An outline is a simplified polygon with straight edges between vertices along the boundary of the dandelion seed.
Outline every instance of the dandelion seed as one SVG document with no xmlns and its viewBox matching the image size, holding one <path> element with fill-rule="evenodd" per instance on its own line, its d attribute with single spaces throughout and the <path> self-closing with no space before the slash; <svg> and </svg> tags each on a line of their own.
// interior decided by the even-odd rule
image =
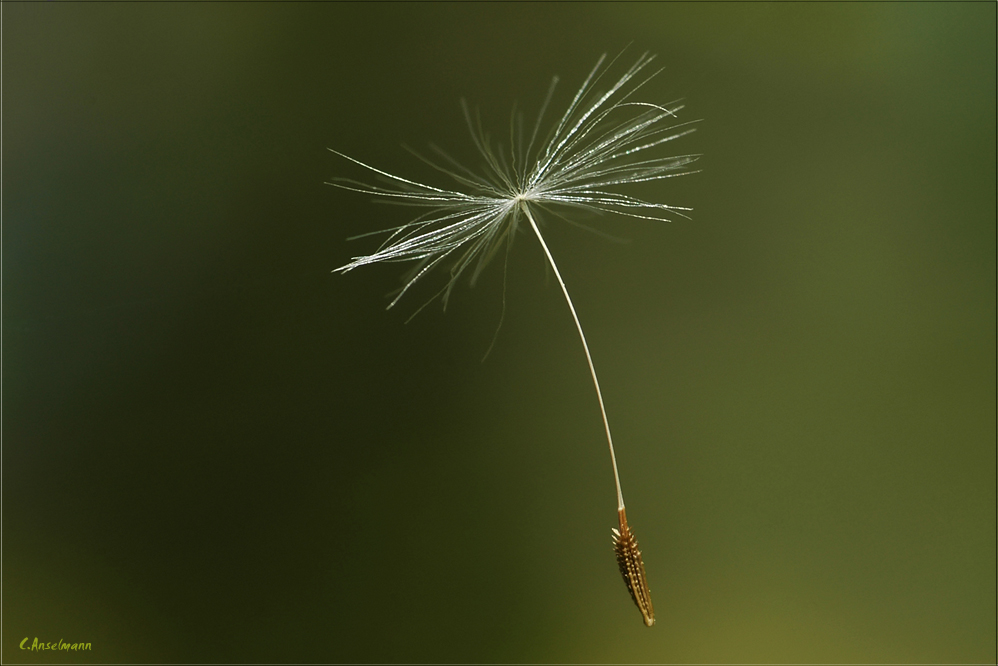
<svg viewBox="0 0 998 666">
<path fill-rule="evenodd" d="M 578 332 L 593 381 L 609 448 L 617 495 L 619 528 L 613 530 L 614 549 L 623 579 L 647 626 L 654 625 L 654 614 L 640 551 L 627 521 L 610 429 L 595 368 L 579 317 L 557 265 L 539 227 L 537 212 L 573 207 L 643 219 L 669 221 L 674 214 L 684 217 L 688 208 L 648 202 L 619 191 L 619 187 L 692 173 L 686 167 L 697 159 L 697 155 L 655 156 L 657 148 L 693 131 L 692 122 L 678 122 L 677 114 L 683 107 L 678 104 L 662 105 L 632 100 L 633 94 L 659 72 L 641 75 L 654 58 L 646 53 L 603 92 L 595 92 L 613 62 L 604 67 L 606 56 L 601 57 L 545 139 L 538 134 L 558 80 L 555 76 L 530 134 L 523 132 L 522 116 L 513 115 L 508 156 L 501 145 L 495 146 L 462 100 L 465 121 L 484 166 L 480 173 L 464 166 L 433 145 L 437 161 L 420 158 L 455 181 L 461 189 L 443 189 L 394 175 L 333 150 L 336 154 L 379 176 L 388 185 L 371 185 L 340 177 L 329 184 L 405 205 L 425 208 L 426 212 L 407 224 L 382 231 L 388 236 L 374 253 L 356 257 L 335 271 L 345 273 L 364 265 L 386 262 L 416 262 L 412 270 L 388 308 L 393 307 L 410 288 L 443 262 L 450 260 L 449 278 L 438 294 L 445 305 L 456 282 L 470 268 L 472 284 L 503 244 L 507 246 L 524 220 L 537 239 L 560 286 Z"/>
</svg>

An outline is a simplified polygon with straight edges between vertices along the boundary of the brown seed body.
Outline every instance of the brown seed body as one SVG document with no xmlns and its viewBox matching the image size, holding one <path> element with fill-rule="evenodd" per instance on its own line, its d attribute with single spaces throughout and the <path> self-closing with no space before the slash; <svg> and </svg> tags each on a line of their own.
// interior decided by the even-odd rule
<svg viewBox="0 0 998 666">
<path fill-rule="evenodd" d="M 622 507 L 618 512 L 620 530 L 613 529 L 613 540 L 615 553 L 619 568 L 631 597 L 642 614 L 645 625 L 651 627 L 655 624 L 654 612 L 641 555 L 635 538 L 627 523 L 625 511 Z"/>
</svg>

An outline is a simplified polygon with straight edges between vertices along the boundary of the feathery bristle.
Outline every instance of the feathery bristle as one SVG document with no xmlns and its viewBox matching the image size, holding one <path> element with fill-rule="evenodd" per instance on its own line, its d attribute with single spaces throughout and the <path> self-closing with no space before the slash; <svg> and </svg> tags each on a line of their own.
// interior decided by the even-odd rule
<svg viewBox="0 0 998 666">
<path fill-rule="evenodd" d="M 613 529 L 613 540 L 616 557 L 620 571 L 632 599 L 641 613 L 646 626 L 651 627 L 655 624 L 654 612 L 640 551 L 635 537 L 627 523 L 625 511 L 622 507 L 618 511 L 620 530 Z"/>
</svg>

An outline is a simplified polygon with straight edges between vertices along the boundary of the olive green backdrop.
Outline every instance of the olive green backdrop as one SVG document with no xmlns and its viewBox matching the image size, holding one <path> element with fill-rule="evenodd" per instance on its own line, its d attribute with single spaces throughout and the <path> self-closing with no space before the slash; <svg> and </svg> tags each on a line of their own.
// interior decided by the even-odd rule
<svg viewBox="0 0 998 666">
<path fill-rule="evenodd" d="M 3 4 L 3 584 L 2 659 L 14 662 L 994 662 L 996 646 L 996 113 L 995 3 L 957 4 Z M 329 177 L 361 175 L 327 146 L 412 178 L 444 183 L 400 146 L 434 143 L 475 164 L 457 101 L 464 95 L 502 137 L 514 102 L 532 119 L 553 74 L 563 80 L 553 108 L 562 108 L 601 53 L 625 50 L 624 62 L 653 51 L 664 71 L 640 93 L 648 101 L 686 100 L 683 118 L 704 120 L 674 151 L 702 153 L 701 174 L 640 187 L 642 198 L 695 208 L 691 219 L 667 224 L 587 215 L 578 220 L 629 242 L 614 242 L 550 218 L 546 230 L 586 328 L 607 401 L 630 516 L 643 549 L 659 623 L 645 629 L 616 570 L 610 544 L 616 498 L 597 406 L 571 318 L 535 240 L 521 233 L 509 260 L 504 320 L 491 356 L 482 363 L 502 313 L 502 262 L 473 289 L 460 284 L 446 314 L 435 304 L 404 322 L 442 283 L 440 274 L 388 313 L 383 310 L 405 267 L 379 266 L 340 276 L 329 271 L 378 243 L 346 237 L 408 221 L 409 211 L 323 185 Z M 21 651 L 22 638 L 92 642 L 92 652 L 71 655 Z"/>
</svg>

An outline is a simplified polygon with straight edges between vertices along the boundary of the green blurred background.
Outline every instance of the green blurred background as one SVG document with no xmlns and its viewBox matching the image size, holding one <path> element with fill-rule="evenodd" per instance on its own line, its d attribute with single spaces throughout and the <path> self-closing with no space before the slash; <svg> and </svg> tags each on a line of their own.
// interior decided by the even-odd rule
<svg viewBox="0 0 998 666">
<path fill-rule="evenodd" d="M 3 659 L 6 663 L 83 660 L 106 662 L 993 662 L 996 649 L 996 4 L 3 4 Z M 474 164 L 457 101 L 464 95 L 503 136 L 514 100 L 532 118 L 554 73 L 563 81 L 554 108 L 562 108 L 601 53 L 624 50 L 626 61 L 649 49 L 666 70 L 641 92 L 649 101 L 687 100 L 683 118 L 704 120 L 674 151 L 703 153 L 702 173 L 645 187 L 640 197 L 694 208 L 693 219 L 665 225 L 610 216 L 579 219 L 631 242 L 615 243 L 551 219 L 546 232 L 586 328 L 607 401 L 631 520 L 643 548 L 659 624 L 645 629 L 616 570 L 610 544 L 616 501 L 595 398 L 571 319 L 535 241 L 522 234 L 510 259 L 504 322 L 490 357 L 482 364 L 502 311 L 502 267 L 494 265 L 475 289 L 459 286 L 446 314 L 435 305 L 404 322 L 441 284 L 442 275 L 387 314 L 383 308 L 403 269 L 384 265 L 341 276 L 329 271 L 377 244 L 345 237 L 405 222 L 410 212 L 323 185 L 331 177 L 362 175 L 327 146 L 409 177 L 443 182 L 400 147 L 436 143 Z M 19 651 L 23 638 L 93 642 L 93 653 L 71 656 Z"/>
</svg>

